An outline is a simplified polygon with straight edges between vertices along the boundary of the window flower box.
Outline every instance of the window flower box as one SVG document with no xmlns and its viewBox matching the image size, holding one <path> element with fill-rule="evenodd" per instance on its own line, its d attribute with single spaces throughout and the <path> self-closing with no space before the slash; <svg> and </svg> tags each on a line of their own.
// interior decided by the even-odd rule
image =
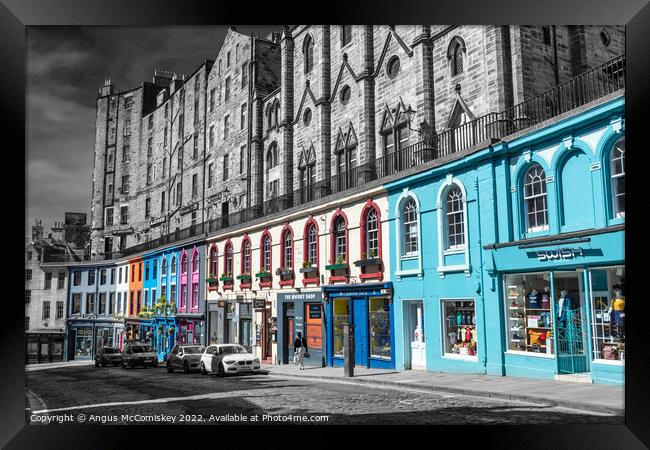
<svg viewBox="0 0 650 450">
<path fill-rule="evenodd" d="M 263 270 L 255 274 L 256 278 L 267 278 L 271 277 L 271 272 Z"/>
<path fill-rule="evenodd" d="M 291 277 L 291 279 L 294 275 L 294 273 L 293 269 L 285 268 L 277 269 L 276 274 L 282 277 Z"/>
<path fill-rule="evenodd" d="M 228 275 L 222 275 L 219 279 L 219 280 L 224 282 L 229 281 L 233 281 L 233 277 Z"/>
<path fill-rule="evenodd" d="M 378 266 L 383 264 L 383 263 L 382 259 L 378 258 L 365 258 L 354 262 L 354 265 L 357 267 Z"/>
<path fill-rule="evenodd" d="M 318 268 L 316 267 L 310 266 L 308 267 L 304 267 L 300 268 L 300 273 L 309 274 L 318 272 Z"/>
<path fill-rule="evenodd" d="M 344 270 L 349 269 L 349 264 L 345 263 L 336 263 L 334 264 L 326 265 L 326 270 Z"/>
<path fill-rule="evenodd" d="M 237 279 L 242 281 L 243 282 L 247 281 L 251 279 L 251 275 L 249 274 L 241 274 L 236 277 Z"/>
</svg>

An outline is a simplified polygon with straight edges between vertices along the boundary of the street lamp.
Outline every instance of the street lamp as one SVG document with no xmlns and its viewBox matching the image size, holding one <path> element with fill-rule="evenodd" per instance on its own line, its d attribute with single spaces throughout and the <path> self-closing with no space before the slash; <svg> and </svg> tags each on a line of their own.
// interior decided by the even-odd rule
<svg viewBox="0 0 650 450">
<path fill-rule="evenodd" d="M 408 124 L 408 129 L 412 131 L 417 132 L 419 136 L 420 135 L 422 134 L 422 130 L 420 129 L 415 129 L 411 128 L 411 123 L 416 113 L 412 108 L 410 104 L 409 103 L 407 110 L 403 113 L 406 117 Z"/>
</svg>

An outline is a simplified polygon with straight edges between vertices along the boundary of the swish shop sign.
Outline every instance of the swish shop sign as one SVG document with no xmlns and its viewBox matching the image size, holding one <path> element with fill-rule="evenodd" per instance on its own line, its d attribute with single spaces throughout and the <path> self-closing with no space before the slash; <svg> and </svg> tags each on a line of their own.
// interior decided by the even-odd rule
<svg viewBox="0 0 650 450">
<path fill-rule="evenodd" d="M 585 253 L 583 249 L 579 247 L 565 247 L 563 248 L 541 250 L 534 252 L 534 254 L 540 262 L 559 261 L 570 260 L 585 256 Z"/>
</svg>

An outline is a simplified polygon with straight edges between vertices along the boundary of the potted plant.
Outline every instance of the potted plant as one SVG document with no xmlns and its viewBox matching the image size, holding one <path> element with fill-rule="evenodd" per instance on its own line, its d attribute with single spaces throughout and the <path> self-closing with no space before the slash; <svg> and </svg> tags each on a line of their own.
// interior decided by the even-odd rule
<svg viewBox="0 0 650 450">
<path fill-rule="evenodd" d="M 302 267 L 300 270 L 301 273 L 310 273 L 315 272 L 319 271 L 318 270 L 316 266 L 315 268 L 309 260 L 304 260 L 306 261 L 303 261 Z"/>
<path fill-rule="evenodd" d="M 170 335 L 174 333 L 175 329 L 174 326 L 170 326 L 167 331 L 168 331 L 168 335 L 169 333 Z"/>
<path fill-rule="evenodd" d="M 251 276 L 250 273 L 245 272 L 237 276 L 237 279 L 244 281 L 245 280 L 250 280 Z"/>
<path fill-rule="evenodd" d="M 230 272 L 226 272 L 218 279 L 221 281 L 231 281 L 233 280 L 232 273 Z"/>
<path fill-rule="evenodd" d="M 256 274 L 257 279 L 258 278 L 266 278 L 271 276 L 271 274 L 268 268 L 264 266 L 259 270 L 261 271 Z"/>
<path fill-rule="evenodd" d="M 215 286 L 217 284 L 217 280 L 213 274 L 210 274 L 205 280 L 209 285 L 211 287 Z"/>
<path fill-rule="evenodd" d="M 328 270 L 338 270 L 345 269 L 349 268 L 347 262 L 346 264 L 344 258 L 340 255 L 336 258 L 336 262 L 333 264 L 327 265 L 326 268 Z"/>
</svg>

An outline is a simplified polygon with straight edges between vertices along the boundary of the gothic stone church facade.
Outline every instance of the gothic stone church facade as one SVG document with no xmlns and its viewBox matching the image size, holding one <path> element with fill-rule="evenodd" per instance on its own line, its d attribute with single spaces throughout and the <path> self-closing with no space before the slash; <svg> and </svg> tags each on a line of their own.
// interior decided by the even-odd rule
<svg viewBox="0 0 650 450">
<path fill-rule="evenodd" d="M 620 26 L 447 26 L 422 25 L 387 26 L 287 25 L 264 38 L 243 35 L 231 27 L 215 59 L 206 60 L 189 76 L 157 71 L 151 83 L 120 91 L 108 79 L 98 94 L 92 209 L 92 254 L 105 256 L 185 228 L 237 214 L 272 207 L 273 211 L 297 205 L 297 191 L 302 201 L 316 201 L 320 195 L 350 187 L 361 181 L 376 161 L 425 138 L 492 112 L 503 111 L 624 52 L 624 28 Z"/>
</svg>

